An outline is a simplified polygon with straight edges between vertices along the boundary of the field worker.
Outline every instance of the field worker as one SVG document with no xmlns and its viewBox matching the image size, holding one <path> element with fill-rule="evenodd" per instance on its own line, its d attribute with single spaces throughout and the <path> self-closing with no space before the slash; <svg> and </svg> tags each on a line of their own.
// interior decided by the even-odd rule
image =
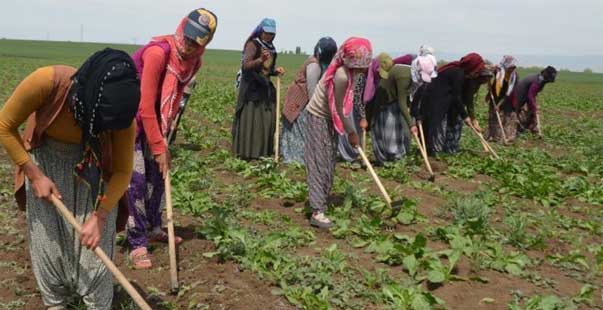
<svg viewBox="0 0 603 310">
<path fill-rule="evenodd" d="M 367 115 L 369 119 L 371 136 L 374 154 L 378 164 L 383 164 L 384 162 L 400 160 L 408 151 L 410 144 L 410 126 L 415 127 L 410 117 L 410 111 L 407 103 L 409 86 L 411 85 L 411 68 L 407 65 L 393 65 L 393 60 L 388 54 L 382 53 L 372 61 L 368 76 L 368 80 L 365 90 L 365 100 L 367 100 Z M 379 80 L 376 86 L 371 81 L 375 79 Z"/>
<path fill-rule="evenodd" d="M 297 162 L 304 165 L 304 128 L 306 124 L 307 113 L 305 109 L 308 102 L 312 96 L 317 85 L 320 79 L 326 70 L 337 50 L 336 42 L 330 37 L 324 37 L 319 40 L 314 49 L 314 54 L 306 60 L 297 74 L 293 83 L 289 86 L 283 109 L 283 114 L 282 131 L 280 143 L 280 147 L 283 162 L 288 163 Z"/>
<path fill-rule="evenodd" d="M 478 80 L 481 72 L 485 69 L 485 64 L 481 56 L 476 53 L 469 53 L 458 61 L 451 62 L 438 69 L 438 76 L 426 88 L 421 106 L 422 122 L 424 128 L 427 150 L 432 156 L 439 152 L 454 153 L 458 152 L 462 130 L 463 121 L 479 129 L 479 125 L 475 117 L 473 97 L 478 88 L 472 87 L 471 92 L 469 86 L 476 84 L 469 82 Z"/>
<path fill-rule="evenodd" d="M 281 67 L 276 68 L 277 52 L 273 43 L 276 33 L 276 23 L 273 19 L 265 18 L 253 31 L 245 43 L 241 68 L 241 79 L 236 110 L 232 130 L 232 150 L 235 155 L 243 159 L 255 159 L 271 156 L 274 152 L 274 140 L 276 113 L 276 90 L 269 77 L 284 74 L 285 70 Z"/>
<path fill-rule="evenodd" d="M 168 243 L 167 233 L 162 228 L 162 216 L 161 202 L 165 191 L 164 183 L 170 164 L 170 155 L 166 139 L 178 110 L 185 86 L 191 81 L 202 65 L 202 56 L 206 47 L 212 41 L 217 25 L 217 17 L 211 12 L 205 9 L 196 9 L 182 19 L 174 34 L 156 37 L 149 43 L 138 50 L 133 57 L 141 78 L 141 98 L 139 110 L 136 118 L 138 123 L 134 153 L 134 169 L 128 193 L 130 214 L 127 226 L 127 237 L 130 247 L 129 257 L 135 269 L 147 269 L 153 266 L 147 249 L 149 241 Z M 175 244 L 182 243 L 182 238 L 175 236 Z"/>
<path fill-rule="evenodd" d="M 517 62 L 513 56 L 505 55 L 495 69 L 495 78 L 494 83 L 490 85 L 486 100 L 489 104 L 489 111 L 487 139 L 494 141 L 510 143 L 517 137 L 517 124 L 518 122 L 516 110 L 517 104 L 514 90 L 519 78 L 516 70 Z M 503 141 L 503 136 L 498 118 L 499 116 L 507 141 Z"/>
<path fill-rule="evenodd" d="M 422 119 L 421 109 L 424 92 L 428 85 L 438 76 L 437 71 L 437 60 L 435 57 L 433 48 L 423 44 L 420 48 L 419 55 L 410 63 L 411 77 L 412 81 L 408 90 L 408 95 L 410 103 L 410 109 L 411 123 L 410 132 L 419 135 L 417 126 L 421 123 Z"/>
<path fill-rule="evenodd" d="M 544 88 L 545 84 L 555 82 L 557 71 L 553 66 L 548 66 L 538 74 L 530 75 L 520 81 L 516 88 L 516 94 L 518 105 L 519 130 L 522 131 L 529 130 L 542 138 L 542 134 L 538 108 L 536 97 Z"/>
<path fill-rule="evenodd" d="M 313 211 L 310 222 L 313 226 L 321 228 L 330 228 L 333 224 L 325 215 L 327 207 L 327 200 L 333 184 L 337 146 L 337 136 L 345 134 L 353 147 L 359 146 L 359 138 L 352 117 L 355 84 L 358 80 L 354 77 L 360 74 L 364 74 L 370 65 L 372 57 L 372 50 L 371 43 L 365 38 L 352 37 L 346 40 L 337 52 L 317 86 L 311 99 L 306 108 L 308 112 L 304 136 L 305 150 L 304 155 L 306 166 L 310 205 Z"/>
<path fill-rule="evenodd" d="M 113 295 L 112 274 L 92 251 L 83 249 L 80 245 L 94 250 L 98 245 L 111 258 L 115 252 L 116 220 L 118 211 L 115 207 L 127 189 L 131 177 L 135 127 L 134 121 L 140 98 L 140 85 L 134 63 L 127 53 L 107 48 L 92 55 L 77 71 L 73 67 L 58 65 L 39 68 L 21 82 L 0 111 L 0 141 L 17 168 L 15 183 L 17 202 L 21 208 L 26 208 L 29 247 L 33 272 L 46 309 L 65 309 L 74 295 L 81 296 L 88 309 L 111 309 Z M 81 233 L 77 235 L 74 229 L 49 201 L 53 195 L 62 200 L 78 222 L 83 223 Z M 19 134 L 19 127 L 27 120 L 23 138 Z"/>
<path fill-rule="evenodd" d="M 367 78 L 364 89 L 361 91 L 362 101 L 362 108 L 363 114 L 359 124 L 360 128 L 364 131 L 370 131 L 372 127 L 372 122 L 377 105 L 368 105 L 374 98 L 382 76 L 386 76 L 390 69 L 395 65 L 409 65 L 416 56 L 413 54 L 407 54 L 392 60 L 388 54 L 384 53 L 373 59 L 373 60 L 367 74 Z M 353 149 L 355 156 L 357 156 L 357 152 Z M 382 161 L 378 161 L 378 164 L 382 164 Z M 363 143 L 361 136 L 361 143 Z"/>
</svg>

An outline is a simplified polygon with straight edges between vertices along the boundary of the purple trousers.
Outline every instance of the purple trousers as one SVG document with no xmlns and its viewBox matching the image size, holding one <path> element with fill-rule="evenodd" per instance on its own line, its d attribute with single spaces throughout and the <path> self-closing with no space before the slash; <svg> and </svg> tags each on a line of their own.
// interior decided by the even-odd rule
<svg viewBox="0 0 603 310">
<path fill-rule="evenodd" d="M 162 220 L 161 221 L 162 211 L 161 204 L 165 189 L 164 180 L 157 164 L 148 148 L 145 134 L 141 123 L 135 141 L 133 171 L 132 178 L 128 189 L 129 207 L 129 216 L 126 228 L 128 241 L 132 250 L 142 247 L 148 247 L 147 233 L 155 229 L 161 228 Z"/>
</svg>

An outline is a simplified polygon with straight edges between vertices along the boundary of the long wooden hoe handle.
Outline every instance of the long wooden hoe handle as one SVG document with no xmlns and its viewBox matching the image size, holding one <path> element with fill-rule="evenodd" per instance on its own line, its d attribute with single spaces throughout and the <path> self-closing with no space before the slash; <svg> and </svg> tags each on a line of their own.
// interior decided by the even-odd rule
<svg viewBox="0 0 603 310">
<path fill-rule="evenodd" d="M 500 158 L 494 150 L 485 139 L 481 133 L 474 127 L 471 125 L 469 125 L 469 126 L 476 135 L 477 135 L 481 142 L 484 147 L 488 149 L 486 150 L 491 153 L 496 159 L 499 159 Z"/>
<path fill-rule="evenodd" d="M 497 119 L 501 132 L 503 138 L 503 142 L 505 143 L 508 141 L 506 135 L 502 122 L 499 111 L 499 107 L 502 103 L 504 99 L 504 97 L 501 101 L 500 104 L 496 104 L 495 101 L 493 94 L 491 92 L 489 93 L 490 97 L 493 110 L 494 109 Z"/>
<path fill-rule="evenodd" d="M 418 135 L 416 133 L 412 133 L 414 137 L 421 154 L 424 160 L 426 166 L 430 174 L 433 176 L 434 174 L 427 156 L 426 150 L 422 147 L 421 142 L 419 139 Z"/>
<path fill-rule="evenodd" d="M 280 121 L 281 117 L 280 108 L 280 88 L 281 80 L 280 75 L 277 75 L 276 84 L 276 124 L 274 138 L 274 159 L 277 163 L 279 160 L 279 146 L 280 138 L 279 140 L 280 132 Z"/>
<path fill-rule="evenodd" d="M 536 118 L 538 134 L 541 136 L 542 136 L 541 125 L 539 113 L 536 113 Z"/>
<path fill-rule="evenodd" d="M 422 122 L 418 121 L 420 122 L 417 122 L 418 127 L 421 139 L 422 147 L 423 145 L 423 150 L 427 151 L 426 150 L 426 144 L 424 134 L 423 125 L 422 127 Z"/>
<path fill-rule="evenodd" d="M 500 115 L 497 108 L 494 108 L 494 109 L 497 119 L 501 132 L 504 144 L 505 142 L 506 144 L 508 140 L 507 139 L 506 135 L 502 122 Z"/>
<path fill-rule="evenodd" d="M 171 291 L 174 292 L 178 291 L 179 287 L 178 278 L 177 261 L 175 239 L 174 225 L 173 214 L 171 182 L 169 171 L 168 172 L 165 180 L 166 209 L 167 213 L 166 217 L 168 230 L 168 245 L 170 265 L 170 283 Z"/>
<path fill-rule="evenodd" d="M 115 265 L 112 261 L 100 247 L 97 247 L 94 251 L 97 256 L 110 271 L 139 307 L 144 310 L 151 310 L 151 308 L 142 297 Z M 70 212 L 65 206 L 60 199 L 53 195 L 51 197 L 51 201 L 62 215 L 75 229 L 79 235 L 81 232 L 81 226 Z"/>
<path fill-rule="evenodd" d="M 378 176 L 374 170 L 373 167 L 367 157 L 363 150 L 359 145 L 357 149 L 367 168 L 374 180 L 382 194 L 388 206 L 391 207 L 392 200 L 391 199 L 381 182 Z"/>
</svg>

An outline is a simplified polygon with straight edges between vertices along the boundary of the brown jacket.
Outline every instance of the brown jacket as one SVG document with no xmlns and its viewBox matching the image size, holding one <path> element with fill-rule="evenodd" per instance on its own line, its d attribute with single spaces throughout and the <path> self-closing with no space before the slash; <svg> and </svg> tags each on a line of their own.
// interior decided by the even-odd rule
<svg viewBox="0 0 603 310">
<path fill-rule="evenodd" d="M 294 122 L 310 100 L 307 88 L 306 72 L 307 66 L 313 63 L 319 63 L 315 57 L 310 57 L 305 62 L 296 75 L 295 81 L 292 83 L 288 89 L 282 114 L 290 123 Z"/>
<path fill-rule="evenodd" d="M 67 98 L 71 84 L 71 78 L 76 71 L 74 67 L 59 65 L 54 66 L 53 88 L 49 98 L 49 103 L 42 106 L 35 112 L 31 114 L 27 120 L 26 126 L 22 136 L 25 149 L 29 151 L 40 146 L 45 137 L 46 130 L 54 121 L 63 108 Z M 26 207 L 25 176 L 20 166 L 16 166 L 14 182 L 15 198 L 20 209 L 24 211 Z M 103 175 L 108 179 L 111 175 L 111 143 L 101 141 L 103 154 L 102 159 Z M 123 230 L 128 216 L 127 191 L 119 202 L 118 216 L 117 221 L 117 231 Z"/>
</svg>

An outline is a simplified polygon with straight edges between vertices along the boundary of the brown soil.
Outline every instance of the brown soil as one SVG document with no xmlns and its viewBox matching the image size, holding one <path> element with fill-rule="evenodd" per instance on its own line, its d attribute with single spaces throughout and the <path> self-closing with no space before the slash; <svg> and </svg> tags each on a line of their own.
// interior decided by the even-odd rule
<svg viewBox="0 0 603 310">
<path fill-rule="evenodd" d="M 176 213 L 178 234 L 184 237 L 185 241 L 178 249 L 179 258 L 180 296 L 169 295 L 169 264 L 166 244 L 153 246 L 152 256 L 155 267 L 149 271 L 140 271 L 131 269 L 126 261 L 127 251 L 121 245 L 114 261 L 136 287 L 145 292 L 154 309 L 166 308 L 161 304 L 170 303 L 179 309 L 218 309 L 294 309 L 285 298 L 273 295 L 274 286 L 232 262 L 222 263 L 206 258 L 202 254 L 214 250 L 213 244 L 196 236 L 195 231 L 199 224 L 187 216 Z M 567 298 L 576 295 L 584 283 L 570 277 L 557 267 L 544 263 L 534 267 L 528 272 L 537 272 L 541 279 L 546 279 L 550 285 L 544 286 L 527 278 L 517 277 L 491 270 L 475 270 L 467 259 L 463 257 L 455 270 L 457 276 L 468 279 L 484 278 L 486 283 L 474 280 L 450 282 L 438 287 L 427 287 L 434 295 L 444 300 L 448 309 L 507 309 L 507 305 L 513 298 L 512 292 L 520 292 L 527 297 L 536 294 L 556 294 Z M 23 306 L 16 305 L 14 309 L 41 309 L 42 305 L 31 269 L 27 245 L 24 214 L 15 210 L 9 194 L 2 194 L 0 200 L 0 303 L 6 304 L 23 302 Z M 432 227 L 448 224 L 452 219 L 445 211 L 450 202 L 440 195 L 384 178 L 384 186 L 397 194 L 417 200 L 417 210 L 428 222 L 407 226 L 397 225 L 395 232 L 410 234 L 424 232 L 428 224 Z M 390 266 L 375 262 L 373 255 L 362 250 L 354 248 L 345 240 L 337 239 L 328 231 L 315 229 L 316 243 L 296 249 L 296 255 L 317 256 L 328 246 L 336 243 L 339 250 L 348 255 L 350 264 L 367 270 L 386 269 L 391 277 L 402 281 L 409 277 L 400 266 Z M 493 179 L 481 174 L 470 180 L 459 180 L 445 174 L 446 167 L 444 162 L 432 162 L 437 168 L 436 184 L 447 190 L 469 194 L 493 183 Z M 308 227 L 308 221 L 303 212 L 296 212 L 296 208 L 303 208 L 305 204 L 277 199 L 258 199 L 249 206 L 253 210 L 270 210 L 289 217 L 297 226 Z M 544 251 L 532 251 L 528 253 L 531 258 L 542 260 L 546 254 L 570 251 L 568 245 L 560 240 L 550 240 L 548 248 Z M 222 184 L 252 183 L 229 171 L 215 170 L 216 176 Z M 0 154 L 1 179 L 6 188 L 10 188 L 11 165 L 7 163 L 5 155 Z M 448 248 L 445 243 L 430 241 L 428 245 L 433 251 Z M 366 187 L 373 193 L 379 193 L 377 188 L 366 174 Z M 560 208 L 560 213 L 582 219 L 586 216 Z M 338 168 L 337 174 L 344 178 L 350 176 L 351 170 Z M 502 206 L 496 206 L 496 218 L 502 218 Z M 529 146 L 542 147 L 545 143 L 530 141 Z M 421 177 L 410 176 L 413 181 L 428 182 Z M 540 208 L 527 201 L 530 211 Z M 367 309 L 381 309 L 379 305 L 369 305 Z M 121 291 L 115 300 L 119 301 L 124 297 Z M 601 292 L 597 290 L 594 295 L 599 297 Z M 356 174 L 367 173 L 359 169 Z"/>
<path fill-rule="evenodd" d="M 126 247 L 117 245 L 118 251 L 114 260 L 117 266 L 149 302 L 153 309 L 169 309 L 164 304 L 170 303 L 176 307 L 171 309 L 233 309 L 237 310 L 262 309 L 295 309 L 285 299 L 270 293 L 275 287 L 257 278 L 255 274 L 241 269 L 233 262 L 221 263 L 203 257 L 201 254 L 215 250 L 212 243 L 198 238 L 194 232 L 197 224 L 188 217 L 180 214 L 176 211 L 175 218 L 180 221 L 176 223 L 176 232 L 186 240 L 178 247 L 180 296 L 170 294 L 169 271 L 169 261 L 167 245 L 161 244 L 153 245 L 152 257 L 154 266 L 152 270 L 134 270 L 128 265 Z M 26 232 L 25 213 L 17 210 L 10 193 L 2 193 L 0 197 L 0 268 L 0 305 L 14 304 L 12 309 L 37 310 L 44 309 L 32 272 Z M 1 181 L 5 184 L 12 184 L 11 174 L 12 168 L 2 152 L 0 159 Z M 125 298 L 125 293 L 117 287 L 114 303 L 118 303 Z M 198 308 L 188 308 L 192 305 L 198 305 Z M 121 309 L 116 304 L 115 309 Z"/>
<path fill-rule="evenodd" d="M 190 304 L 207 305 L 211 309 L 294 309 L 285 299 L 274 295 L 270 292 L 274 287 L 256 278 L 255 274 L 242 270 L 234 262 L 220 263 L 203 257 L 201 254 L 215 250 L 211 242 L 197 238 L 194 233 L 195 224 L 186 222 L 186 217 L 176 214 L 177 218 L 184 219 L 177 227 L 177 234 L 183 237 L 186 241 L 178 248 L 180 296 L 169 295 L 169 259 L 166 245 L 155 245 L 152 254 L 154 268 L 150 270 L 135 270 L 129 267 L 126 259 L 127 255 L 125 248 L 118 246 L 119 251 L 114 260 L 118 267 L 150 303 L 153 309 L 162 309 L 162 303 L 172 303 L 178 309 L 188 309 Z M 0 245 L 12 245 L 11 251 L 3 251 L 0 255 L 0 276 L 1 280 L 0 302 L 5 303 L 20 300 L 25 303 L 22 309 L 43 309 L 32 272 L 26 240 L 14 245 L 14 237 L 3 235 L 0 238 Z M 3 226 L 18 227 L 19 234 L 25 235 L 24 213 L 2 208 L 3 213 L 12 215 L 10 222 L 3 221 Z M 123 292 L 116 296 L 116 303 L 125 297 Z"/>
</svg>

